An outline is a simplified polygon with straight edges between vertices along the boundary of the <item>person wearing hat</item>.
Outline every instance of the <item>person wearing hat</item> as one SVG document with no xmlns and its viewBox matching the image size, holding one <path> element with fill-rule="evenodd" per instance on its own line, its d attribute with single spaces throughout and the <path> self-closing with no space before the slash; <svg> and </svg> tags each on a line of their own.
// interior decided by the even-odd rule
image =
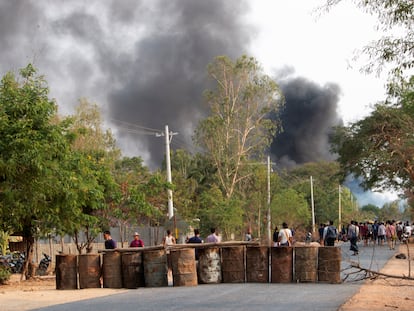
<svg viewBox="0 0 414 311">
<path fill-rule="evenodd" d="M 137 232 L 135 232 L 134 235 L 134 240 L 131 241 L 130 246 L 131 247 L 144 247 L 144 243 L 140 238 L 140 234 Z"/>
</svg>

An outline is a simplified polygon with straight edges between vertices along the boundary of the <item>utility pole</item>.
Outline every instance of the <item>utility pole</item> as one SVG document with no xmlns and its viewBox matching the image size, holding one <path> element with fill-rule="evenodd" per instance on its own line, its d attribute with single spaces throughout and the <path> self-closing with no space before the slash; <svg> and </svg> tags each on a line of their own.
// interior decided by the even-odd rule
<svg viewBox="0 0 414 311">
<path fill-rule="evenodd" d="M 311 175 L 310 177 L 311 194 L 311 200 L 312 216 L 312 232 L 314 235 L 315 231 L 315 211 L 314 206 L 313 189 L 313 180 Z"/>
<path fill-rule="evenodd" d="M 166 156 L 166 164 L 167 178 L 167 182 L 171 184 L 172 183 L 171 170 L 170 149 L 170 138 L 168 125 L 166 125 L 165 128 L 165 134 Z M 173 200 L 173 194 L 171 189 L 167 189 L 168 199 L 168 216 L 170 220 L 174 215 Z"/>
<path fill-rule="evenodd" d="M 170 149 L 170 143 L 173 135 L 177 135 L 178 133 L 169 132 L 169 129 L 167 124 L 165 127 L 165 132 L 163 133 L 158 133 L 157 132 L 156 137 L 165 136 L 166 156 L 166 161 L 167 181 L 168 183 L 172 183 L 171 170 Z M 171 189 L 167 189 L 168 205 L 168 218 L 171 219 L 174 215 L 173 198 L 173 194 Z M 175 228 L 175 223 L 174 226 Z"/>
<path fill-rule="evenodd" d="M 339 194 L 338 209 L 338 231 L 341 232 L 342 228 L 342 220 L 341 216 L 342 212 L 341 199 L 341 185 L 339 185 L 338 190 Z"/>
<path fill-rule="evenodd" d="M 271 212 L 270 205 L 271 201 L 270 184 L 270 173 L 271 169 L 270 164 L 271 166 L 270 160 L 270 156 L 268 156 L 267 159 L 267 189 L 268 194 L 267 203 L 268 207 L 267 214 L 267 226 L 268 242 L 270 247 L 271 245 L 272 240 L 271 233 Z"/>
</svg>

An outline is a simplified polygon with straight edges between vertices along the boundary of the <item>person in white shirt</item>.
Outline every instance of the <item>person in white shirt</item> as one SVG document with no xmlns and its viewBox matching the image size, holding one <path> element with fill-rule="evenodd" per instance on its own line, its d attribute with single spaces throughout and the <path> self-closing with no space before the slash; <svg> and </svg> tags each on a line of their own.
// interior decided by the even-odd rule
<svg viewBox="0 0 414 311">
<path fill-rule="evenodd" d="M 282 229 L 279 231 L 278 240 L 279 244 L 280 242 L 280 246 L 291 246 L 292 244 L 292 233 L 290 229 L 289 230 L 288 225 L 285 221 L 282 225 Z"/>
</svg>

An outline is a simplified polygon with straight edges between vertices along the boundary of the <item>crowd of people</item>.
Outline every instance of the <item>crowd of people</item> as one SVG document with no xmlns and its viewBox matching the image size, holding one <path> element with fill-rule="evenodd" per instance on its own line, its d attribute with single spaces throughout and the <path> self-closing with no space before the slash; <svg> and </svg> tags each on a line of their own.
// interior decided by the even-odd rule
<svg viewBox="0 0 414 311">
<path fill-rule="evenodd" d="M 326 246 L 334 246 L 336 241 L 350 242 L 350 250 L 353 251 L 353 255 L 358 255 L 359 249 L 358 242 L 363 242 L 364 247 L 373 244 L 381 246 L 387 245 L 390 250 L 394 250 L 397 242 L 402 242 L 411 236 L 414 225 L 407 221 L 406 222 L 390 220 L 385 221 L 359 222 L 353 220 L 339 231 L 334 225 L 332 219 L 328 223 L 319 225 L 319 243 Z M 290 228 L 286 222 L 284 222 L 280 231 L 276 225 L 273 234 L 273 246 L 291 246 L 294 242 L 293 238 L 294 234 L 294 230 Z M 216 243 L 221 242 L 221 238 L 216 229 L 211 227 L 210 233 L 205 240 L 206 243 Z M 112 239 L 109 231 L 104 231 L 105 249 L 115 249 L 117 245 L 116 241 Z M 144 247 L 144 242 L 140 238 L 140 234 L 136 231 L 128 247 Z M 199 229 L 194 229 L 194 236 L 186 238 L 186 243 L 204 243 L 204 240 L 200 237 L 200 233 Z M 176 244 L 176 240 L 169 229 L 163 240 L 163 245 L 168 248 L 169 245 Z M 245 237 L 245 241 L 253 241 L 253 237 L 250 227 L 246 232 Z M 311 240 L 311 234 L 308 239 Z"/>
<path fill-rule="evenodd" d="M 358 242 L 363 242 L 363 246 L 374 245 L 378 245 L 380 246 L 387 245 L 390 250 L 394 250 L 397 242 L 402 242 L 409 238 L 412 234 L 412 230 L 413 226 L 407 221 L 405 222 L 392 220 L 368 222 L 358 222 L 353 220 L 347 225 L 342 228 L 341 232 L 336 231 L 337 240 L 341 240 L 345 242 L 350 241 L 350 250 L 353 251 L 353 255 L 358 255 L 359 250 L 358 246 Z M 331 221 L 328 225 L 324 224 L 320 224 L 319 231 L 320 243 L 326 245 L 334 245 L 331 241 L 327 241 L 326 234 L 329 231 L 328 228 L 332 227 L 336 230 Z"/>
<path fill-rule="evenodd" d="M 110 231 L 104 231 L 103 236 L 105 241 L 104 243 L 105 249 L 117 249 L 117 243 L 112 237 Z M 218 233 L 216 228 L 210 228 L 210 235 L 207 236 L 206 241 L 208 243 L 216 243 L 221 242 L 221 238 Z M 173 245 L 177 243 L 175 238 L 170 230 L 168 229 L 165 236 L 164 236 L 162 244 L 167 248 L 171 245 Z M 134 247 L 144 247 L 144 241 L 140 238 L 140 234 L 136 231 L 133 236 L 133 240 L 130 242 L 129 247 L 133 248 Z M 204 243 L 200 236 L 200 232 L 199 229 L 194 229 L 194 236 L 186 238 L 186 243 Z"/>
</svg>

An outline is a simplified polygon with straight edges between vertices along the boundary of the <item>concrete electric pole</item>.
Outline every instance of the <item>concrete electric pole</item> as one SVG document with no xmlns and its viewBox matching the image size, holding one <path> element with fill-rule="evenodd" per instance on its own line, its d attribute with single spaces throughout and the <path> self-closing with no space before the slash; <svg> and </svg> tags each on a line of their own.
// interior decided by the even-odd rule
<svg viewBox="0 0 414 311">
<path fill-rule="evenodd" d="M 156 137 L 165 136 L 166 156 L 166 161 L 167 181 L 168 183 L 172 183 L 171 170 L 170 149 L 170 143 L 173 135 L 177 135 L 178 133 L 169 132 L 169 129 L 167 124 L 165 127 L 165 132 L 163 133 L 158 133 L 157 132 Z M 168 205 L 168 218 L 171 219 L 174 215 L 173 198 L 173 194 L 171 189 L 167 189 Z"/>
</svg>

